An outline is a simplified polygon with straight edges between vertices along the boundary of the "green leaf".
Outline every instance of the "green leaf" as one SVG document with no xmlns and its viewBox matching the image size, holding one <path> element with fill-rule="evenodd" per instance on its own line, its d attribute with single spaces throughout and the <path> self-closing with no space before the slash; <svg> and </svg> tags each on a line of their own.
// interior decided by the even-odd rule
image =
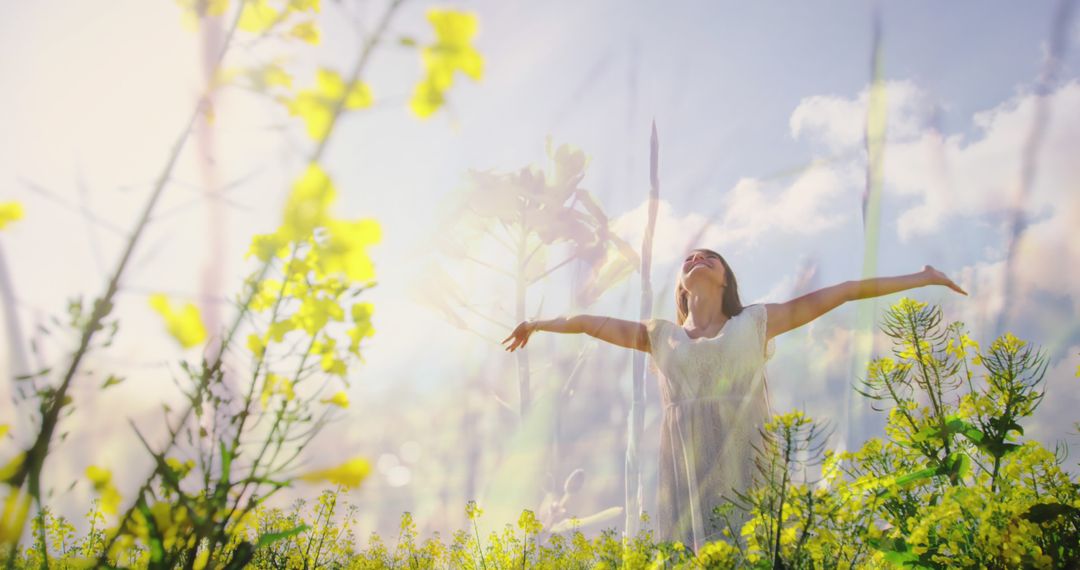
<svg viewBox="0 0 1080 570">
<path fill-rule="evenodd" d="M 273 533 L 267 533 L 260 536 L 255 547 L 257 550 L 271 545 L 276 542 L 296 535 L 310 529 L 310 526 L 303 524 L 296 527 L 285 531 Z"/>
<path fill-rule="evenodd" d="M 37 372 L 24 375 L 19 375 L 15 377 L 15 381 L 20 381 L 29 380 L 37 377 L 44 376 L 51 372 L 51 367 L 47 367 L 42 369 Z"/>
<path fill-rule="evenodd" d="M 886 561 L 898 566 L 906 568 L 925 569 L 935 567 L 931 561 L 917 555 L 910 550 L 903 537 L 897 538 L 868 538 L 867 541 L 871 546 L 885 555 Z"/>
<path fill-rule="evenodd" d="M 222 441 L 219 446 L 221 459 L 221 481 L 226 483 L 230 480 L 231 470 L 231 463 L 234 457 L 231 451 L 227 449 L 224 441 Z"/>
<path fill-rule="evenodd" d="M 919 557 L 912 552 L 885 551 L 885 560 L 894 564 L 902 566 L 909 566 L 918 563 Z"/>
<path fill-rule="evenodd" d="M 157 527 L 156 520 L 150 508 L 145 501 L 140 500 L 138 506 L 139 511 L 142 513 L 145 520 L 149 539 L 149 563 L 148 568 L 154 569 L 159 568 L 167 568 L 167 564 L 165 564 L 165 553 L 162 536 L 159 528 Z"/>
<path fill-rule="evenodd" d="M 929 479 L 941 473 L 939 468 L 931 467 L 914 472 L 901 476 L 896 479 L 896 484 L 902 486 L 914 483 L 923 480 Z"/>
<path fill-rule="evenodd" d="M 929 426 L 921 430 L 912 437 L 912 441 L 921 442 L 932 437 L 936 437 L 943 440 L 953 435 L 962 435 L 970 440 L 977 445 L 984 440 L 985 435 L 978 429 L 957 416 L 949 416 L 944 426 Z"/>
<path fill-rule="evenodd" d="M 995 441 L 990 441 L 979 447 L 984 449 L 994 457 L 1002 457 L 1013 451 L 1020 448 L 1021 445 L 1013 443 L 1007 443 Z"/>
<path fill-rule="evenodd" d="M 124 379 L 115 375 L 109 375 L 107 379 L 104 382 L 101 387 L 103 389 L 108 388 L 111 386 L 121 383 Z"/>
<path fill-rule="evenodd" d="M 971 425 L 964 423 L 965 428 L 958 432 L 977 445 L 981 444 L 985 439 L 985 435 L 983 432 Z"/>
<path fill-rule="evenodd" d="M 946 463 L 949 475 L 956 477 L 963 477 L 970 471 L 971 463 L 971 458 L 966 454 L 961 452 L 957 452 L 949 455 L 946 459 Z"/>
</svg>

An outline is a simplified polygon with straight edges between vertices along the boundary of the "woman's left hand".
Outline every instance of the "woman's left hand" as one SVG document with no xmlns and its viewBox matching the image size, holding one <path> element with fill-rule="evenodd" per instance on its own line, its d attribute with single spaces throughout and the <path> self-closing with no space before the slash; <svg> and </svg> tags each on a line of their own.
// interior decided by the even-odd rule
<svg viewBox="0 0 1080 570">
<path fill-rule="evenodd" d="M 964 295 L 968 294 L 967 292 L 960 288 L 957 284 L 947 277 L 944 273 L 929 265 L 925 265 L 922 271 L 927 276 L 927 284 L 939 285 L 943 285 L 955 291 Z"/>
</svg>

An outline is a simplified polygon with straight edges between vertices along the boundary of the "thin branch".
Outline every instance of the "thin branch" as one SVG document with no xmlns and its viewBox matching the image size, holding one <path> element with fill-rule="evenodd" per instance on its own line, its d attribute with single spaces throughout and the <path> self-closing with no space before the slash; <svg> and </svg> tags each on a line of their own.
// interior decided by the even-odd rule
<svg viewBox="0 0 1080 570">
<path fill-rule="evenodd" d="M 516 279 L 515 275 L 501 268 L 495 266 L 491 264 L 468 255 L 464 255 L 463 257 L 465 260 L 470 261 L 508 277 L 512 279 Z"/>
<path fill-rule="evenodd" d="M 77 187 L 79 191 L 79 207 L 82 212 L 87 232 L 87 241 L 91 251 L 96 268 L 100 277 L 104 275 L 105 269 L 100 245 L 94 222 L 89 218 L 92 214 L 89 204 L 87 186 L 80 172 L 77 183 Z"/>
<path fill-rule="evenodd" d="M 38 184 L 32 181 L 24 179 L 20 179 L 20 183 L 26 188 L 31 191 L 45 197 L 64 208 L 74 212 L 83 214 L 84 218 L 88 221 L 120 237 L 127 237 L 127 231 L 81 207 L 73 205 L 69 203 L 57 194 Z"/>
<path fill-rule="evenodd" d="M 405 0 L 394 0 L 384 13 L 374 32 L 367 40 L 364 45 L 359 59 L 354 66 L 345 85 L 350 86 L 358 81 L 373 51 L 388 27 L 391 17 Z M 349 89 L 347 87 L 341 97 L 336 101 L 331 113 L 329 124 L 326 132 L 319 142 L 309 161 L 314 163 L 321 157 L 332 134 L 338 122 L 337 120 L 344 108 Z"/>
<path fill-rule="evenodd" d="M 534 284 L 545 277 L 573 260 L 577 259 L 577 255 L 573 255 L 549 269 L 540 275 L 536 277 L 529 281 L 528 285 L 530 286 Z"/>
<path fill-rule="evenodd" d="M 484 320 L 497 326 L 501 329 L 509 328 L 511 325 L 499 321 L 481 312 L 470 305 L 462 304 L 461 308 L 471 313 Z"/>
</svg>

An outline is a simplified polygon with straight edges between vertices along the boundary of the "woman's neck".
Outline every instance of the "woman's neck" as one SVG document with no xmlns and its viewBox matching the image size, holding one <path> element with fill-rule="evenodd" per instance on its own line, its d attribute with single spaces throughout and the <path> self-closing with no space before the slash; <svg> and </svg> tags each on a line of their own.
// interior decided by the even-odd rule
<svg viewBox="0 0 1080 570">
<path fill-rule="evenodd" d="M 724 325 L 729 318 L 722 310 L 722 299 L 719 294 L 699 293 L 690 290 L 688 294 L 688 313 L 683 325 L 685 329 L 699 333 L 698 336 L 714 336 Z"/>
</svg>

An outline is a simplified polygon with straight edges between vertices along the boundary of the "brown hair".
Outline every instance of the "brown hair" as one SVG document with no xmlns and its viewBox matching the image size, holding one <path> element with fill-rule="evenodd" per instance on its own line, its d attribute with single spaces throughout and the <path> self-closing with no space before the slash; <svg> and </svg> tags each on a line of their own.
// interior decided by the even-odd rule
<svg viewBox="0 0 1080 570">
<path fill-rule="evenodd" d="M 691 251 L 706 252 L 718 256 L 725 270 L 725 279 L 726 285 L 723 293 L 721 310 L 728 318 L 733 317 L 741 313 L 743 309 L 738 293 L 736 278 L 728 263 L 719 253 L 705 248 L 697 248 Z M 688 290 L 677 280 L 675 291 L 675 298 L 677 321 L 679 325 L 683 324 L 688 315 Z"/>
</svg>

